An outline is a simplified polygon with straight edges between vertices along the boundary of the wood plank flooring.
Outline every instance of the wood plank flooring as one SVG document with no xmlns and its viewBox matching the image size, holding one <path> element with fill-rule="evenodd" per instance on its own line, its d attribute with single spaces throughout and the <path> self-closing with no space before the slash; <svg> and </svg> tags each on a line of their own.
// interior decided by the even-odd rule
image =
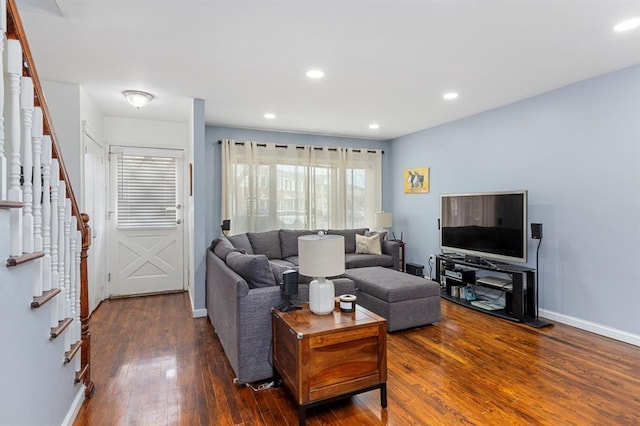
<svg viewBox="0 0 640 426">
<path fill-rule="evenodd" d="M 492 317 L 442 300 L 443 318 L 439 324 L 388 334 L 388 409 L 381 409 L 378 390 L 307 411 L 307 425 L 510 425 L 514 424 L 569 425 L 640 425 L 640 348 L 559 324 L 539 330 Z M 96 386 L 95 396 L 83 404 L 74 425 L 297 425 L 297 410 L 284 388 L 256 391 L 233 383 L 234 376 L 212 327 L 207 318 L 192 319 L 187 293 L 104 301 L 92 317 L 92 378 Z"/>
</svg>

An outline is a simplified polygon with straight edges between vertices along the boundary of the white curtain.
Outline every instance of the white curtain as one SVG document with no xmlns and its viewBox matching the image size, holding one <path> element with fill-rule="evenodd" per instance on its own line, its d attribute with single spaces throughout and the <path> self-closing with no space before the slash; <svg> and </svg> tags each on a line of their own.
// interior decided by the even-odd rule
<svg viewBox="0 0 640 426">
<path fill-rule="evenodd" d="M 381 210 L 381 151 L 349 148 L 331 148 L 222 140 L 222 175 L 222 219 L 231 219 L 231 234 L 252 231 L 260 231 L 283 228 L 288 229 L 315 229 L 369 227 L 373 225 L 375 212 Z"/>
</svg>

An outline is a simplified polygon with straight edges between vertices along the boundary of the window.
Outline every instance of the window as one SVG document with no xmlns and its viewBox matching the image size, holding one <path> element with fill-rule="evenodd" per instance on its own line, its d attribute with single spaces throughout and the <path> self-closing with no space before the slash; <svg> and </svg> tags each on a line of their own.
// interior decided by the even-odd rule
<svg viewBox="0 0 640 426">
<path fill-rule="evenodd" d="M 381 210 L 381 150 L 361 150 L 349 148 L 325 148 L 306 146 L 263 144 L 252 142 L 240 143 L 226 140 L 223 145 L 223 219 L 231 219 L 232 233 L 278 229 L 316 229 L 366 227 L 372 226 L 375 212 Z"/>
<path fill-rule="evenodd" d="M 176 227 L 176 158 L 120 154 L 117 157 L 117 218 L 118 228 L 149 228 Z"/>
</svg>

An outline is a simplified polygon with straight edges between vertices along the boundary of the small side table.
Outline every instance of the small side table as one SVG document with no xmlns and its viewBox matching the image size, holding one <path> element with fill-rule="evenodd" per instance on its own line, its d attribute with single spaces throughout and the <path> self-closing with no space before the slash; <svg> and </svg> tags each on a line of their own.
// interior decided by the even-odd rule
<svg viewBox="0 0 640 426">
<path fill-rule="evenodd" d="M 315 406 L 375 389 L 380 389 L 381 406 L 386 409 L 387 403 L 386 387 L 387 375 L 386 346 L 386 320 L 358 305 L 354 313 L 343 313 L 338 309 L 327 315 L 316 315 L 310 312 L 308 304 L 304 304 L 303 309 L 285 312 L 272 309 L 273 345 L 273 363 L 275 376 L 280 378 L 297 403 L 299 411 L 299 424 L 304 426 L 306 419 L 306 410 Z"/>
<path fill-rule="evenodd" d="M 405 248 L 406 244 L 402 241 L 398 241 L 400 253 L 400 272 L 406 272 L 406 263 Z"/>
</svg>

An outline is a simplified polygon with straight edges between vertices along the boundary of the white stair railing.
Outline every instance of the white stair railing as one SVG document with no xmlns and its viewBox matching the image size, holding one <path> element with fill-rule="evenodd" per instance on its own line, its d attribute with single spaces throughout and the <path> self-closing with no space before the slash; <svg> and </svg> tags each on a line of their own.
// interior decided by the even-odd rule
<svg viewBox="0 0 640 426">
<path fill-rule="evenodd" d="M 58 265 L 59 261 L 58 244 L 59 239 L 58 236 L 59 232 L 58 223 L 58 200 L 60 183 L 59 176 L 59 163 L 57 159 L 51 159 L 51 181 L 50 185 L 51 189 L 50 221 L 51 235 L 51 289 L 59 289 Z M 59 321 L 58 308 L 58 303 L 54 303 L 51 312 L 51 327 L 56 327 Z"/>
<path fill-rule="evenodd" d="M 5 123 L 8 130 L 8 139 L 10 151 L 9 156 L 10 163 L 9 172 L 9 185 L 7 191 L 7 197 L 9 201 L 22 202 L 22 191 L 20 185 L 20 146 L 21 142 L 20 135 L 20 83 L 22 72 L 22 48 L 19 41 L 11 39 L 7 41 L 7 60 L 6 69 L 9 85 L 9 96 L 5 98 L 7 105 L 5 109 Z M 22 209 L 13 209 L 10 213 L 10 256 L 19 256 L 23 255 L 22 238 Z"/>
<path fill-rule="evenodd" d="M 65 217 L 66 195 L 66 185 L 64 181 L 60 179 L 59 183 L 58 194 L 58 271 L 58 287 L 62 291 L 58 298 L 58 320 L 63 321 L 65 317 L 65 285 L 64 281 L 65 267 Z"/>
<path fill-rule="evenodd" d="M 23 202 L 23 253 L 33 253 L 34 238 L 33 231 L 34 226 L 33 207 L 33 191 L 32 187 L 33 173 L 32 130 L 32 121 L 34 105 L 34 99 L 33 82 L 31 77 L 21 77 L 20 92 L 20 100 L 21 122 L 22 126 L 21 133 L 21 153 L 23 180 L 22 188 Z"/>
<path fill-rule="evenodd" d="M 41 161 L 43 130 L 43 119 L 41 107 L 35 107 L 33 114 L 32 140 L 33 162 L 33 222 L 34 226 L 33 231 L 33 252 L 43 252 L 42 218 L 42 165 Z M 43 259 L 39 258 L 35 260 L 37 264 L 34 276 L 34 298 L 43 294 Z"/>
<path fill-rule="evenodd" d="M 88 307 L 83 302 L 87 295 L 87 251 L 91 241 L 88 217 L 81 215 L 61 156 L 60 145 L 54 134 L 50 116 L 15 0 L 0 0 L 0 66 L 4 78 L 0 79 L 0 200 L 14 201 L 9 214 L 9 252 L 8 267 L 28 262 L 35 268 L 31 308 L 35 309 L 50 301 L 50 315 L 51 337 L 55 338 L 64 333 L 65 362 L 77 354 L 82 341 L 82 354 L 75 359 L 76 379 L 86 385 L 85 396 L 91 396 L 94 386 L 90 379 L 90 335 L 88 331 L 89 317 Z"/>
<path fill-rule="evenodd" d="M 51 249 L 51 184 L 52 144 L 50 136 L 44 135 L 42 143 L 42 159 L 43 181 L 42 212 L 43 234 L 43 248 L 44 254 L 43 259 L 43 274 L 42 279 L 43 287 L 43 291 L 47 291 L 51 290 L 51 274 L 52 270 Z"/>
</svg>

